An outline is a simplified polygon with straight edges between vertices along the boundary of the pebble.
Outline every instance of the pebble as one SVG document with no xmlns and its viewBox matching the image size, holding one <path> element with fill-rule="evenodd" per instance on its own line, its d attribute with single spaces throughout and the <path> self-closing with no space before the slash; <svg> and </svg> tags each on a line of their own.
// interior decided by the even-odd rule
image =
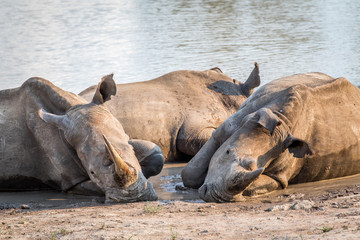
<svg viewBox="0 0 360 240">
<path fill-rule="evenodd" d="M 289 204 L 285 204 L 283 205 L 276 205 L 266 209 L 264 210 L 268 212 L 277 211 L 284 211 L 290 209 L 290 205 Z"/>
<path fill-rule="evenodd" d="M 197 212 L 204 212 L 204 209 L 200 207 L 197 209 Z"/>
<path fill-rule="evenodd" d="M 21 207 L 21 209 L 30 209 L 30 206 L 26 204 L 22 204 Z"/>
<path fill-rule="evenodd" d="M 297 201 L 293 203 L 280 205 L 276 205 L 266 209 L 264 210 L 268 212 L 275 211 L 285 211 L 290 209 L 293 210 L 309 210 L 316 207 L 313 201 L 305 200 L 303 201 Z"/>
<path fill-rule="evenodd" d="M 204 230 L 199 233 L 200 234 L 204 234 L 208 233 L 208 230 Z"/>
<path fill-rule="evenodd" d="M 295 210 L 300 210 L 298 209 L 305 210 L 309 210 L 314 207 L 315 204 L 311 201 L 307 200 L 306 200 L 299 202 L 295 202 L 290 208 L 290 209 Z"/>
<path fill-rule="evenodd" d="M 183 183 L 178 183 L 180 184 L 176 184 L 175 189 L 175 190 L 180 191 L 185 191 L 189 190 L 189 188 L 184 186 Z"/>
</svg>

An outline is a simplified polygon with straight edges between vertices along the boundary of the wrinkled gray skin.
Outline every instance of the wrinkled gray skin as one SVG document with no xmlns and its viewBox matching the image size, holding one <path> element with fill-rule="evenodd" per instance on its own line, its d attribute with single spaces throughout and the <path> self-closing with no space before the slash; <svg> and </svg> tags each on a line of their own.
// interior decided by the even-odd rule
<svg viewBox="0 0 360 240">
<path fill-rule="evenodd" d="M 105 194 L 106 201 L 124 202 L 156 200 L 157 196 L 151 184 L 144 176 L 133 148 L 129 143 L 129 139 L 118 120 L 107 110 L 103 103 L 116 93 L 116 86 L 111 74 L 103 78 L 94 95 L 93 100 L 89 103 L 79 96 L 63 90 L 55 86 L 45 79 L 37 78 L 28 79 L 20 88 L 0 91 L 0 187 L 1 191 L 53 189 L 84 194 Z M 159 148 L 145 140 L 142 145 L 140 139 L 137 145 L 148 147 L 148 151 L 143 151 L 138 154 L 144 160 L 154 153 L 156 159 L 159 152 Z M 108 143 L 104 142 L 106 137 Z"/>
<path fill-rule="evenodd" d="M 311 73 L 288 76 L 271 82 L 258 89 L 253 95 L 244 102 L 239 111 L 226 120 L 214 133 L 212 137 L 188 164 L 181 174 L 185 185 L 194 188 L 199 188 L 199 195 L 203 200 L 220 202 L 240 200 L 243 195 L 251 196 L 265 193 L 282 188 L 286 188 L 288 184 L 308 182 L 345 176 L 360 173 L 360 90 L 343 78 L 335 79 L 327 75 L 319 73 Z"/>
<path fill-rule="evenodd" d="M 117 85 L 118 90 L 116 95 L 105 104 L 111 112 L 121 123 L 131 139 L 144 139 L 153 142 L 159 146 L 163 152 L 166 161 L 187 161 L 198 152 L 205 142 L 210 138 L 213 131 L 232 114 L 236 112 L 243 101 L 252 93 L 254 88 L 260 85 L 260 81 L 258 65 L 255 63 L 254 69 L 245 83 L 234 80 L 223 73 L 219 68 L 203 71 L 175 71 L 149 81 Z M 91 87 L 78 94 L 86 99 L 90 100 L 96 87 Z"/>
</svg>

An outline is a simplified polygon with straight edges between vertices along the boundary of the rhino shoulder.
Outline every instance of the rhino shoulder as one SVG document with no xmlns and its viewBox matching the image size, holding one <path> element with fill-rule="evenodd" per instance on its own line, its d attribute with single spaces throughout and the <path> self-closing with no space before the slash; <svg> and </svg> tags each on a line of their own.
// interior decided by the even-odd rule
<svg viewBox="0 0 360 240">
<path fill-rule="evenodd" d="M 358 88 L 356 87 L 345 78 L 343 77 L 338 77 L 340 78 L 332 79 L 334 80 L 328 82 L 327 84 L 321 85 L 315 88 L 314 90 L 321 91 L 325 93 L 328 92 L 339 92 L 339 91 L 343 92 L 351 90 L 351 89 L 359 91 L 358 90 Z"/>
<path fill-rule="evenodd" d="M 20 93 L 18 94 L 25 94 L 29 97 L 32 96 L 32 97 L 41 99 L 41 101 L 44 105 L 44 99 L 46 102 L 50 102 L 54 104 L 58 107 L 64 109 L 68 109 L 77 104 L 85 103 L 85 100 L 80 97 L 74 93 L 68 92 L 56 86 L 49 81 L 43 78 L 37 77 L 32 77 L 25 81 L 19 89 Z"/>
<path fill-rule="evenodd" d="M 52 88 L 56 86 L 51 83 L 51 82 L 43 78 L 37 77 L 32 77 L 28 79 L 22 84 L 21 89 L 25 89 L 29 88 L 34 89 L 41 87 L 48 86 L 46 87 Z"/>
</svg>

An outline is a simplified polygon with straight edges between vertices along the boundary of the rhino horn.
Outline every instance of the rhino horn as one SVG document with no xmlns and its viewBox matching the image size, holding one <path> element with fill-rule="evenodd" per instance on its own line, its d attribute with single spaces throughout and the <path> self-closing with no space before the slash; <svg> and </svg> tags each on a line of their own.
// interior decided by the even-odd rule
<svg viewBox="0 0 360 240">
<path fill-rule="evenodd" d="M 114 162 L 115 166 L 115 171 L 118 177 L 117 179 L 120 184 L 121 182 L 121 185 L 125 185 L 130 184 L 136 181 L 138 177 L 137 172 L 134 168 L 131 167 L 122 159 L 113 146 L 103 134 L 103 137 L 105 141 L 105 147 L 110 157 L 110 160 Z"/>
<path fill-rule="evenodd" d="M 251 73 L 247 80 L 246 81 L 241 87 L 242 92 L 247 96 L 250 96 L 251 93 L 254 88 L 259 86 L 260 84 L 259 67 L 257 62 L 254 63 L 254 68 Z"/>
<path fill-rule="evenodd" d="M 253 171 L 241 171 L 233 178 L 232 179 L 228 188 L 229 192 L 236 194 L 237 194 L 243 191 L 254 181 L 263 173 L 265 169 L 264 168 L 260 168 Z"/>
</svg>

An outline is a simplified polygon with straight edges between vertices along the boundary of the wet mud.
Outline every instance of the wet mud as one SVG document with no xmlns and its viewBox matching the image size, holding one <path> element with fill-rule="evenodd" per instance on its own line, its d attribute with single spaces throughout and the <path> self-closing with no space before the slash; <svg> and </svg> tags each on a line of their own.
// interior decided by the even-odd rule
<svg viewBox="0 0 360 240">
<path fill-rule="evenodd" d="M 0 239 L 180 239 L 289 239 L 293 240 L 314 239 L 360 239 L 360 175 L 311 183 L 292 185 L 285 189 L 255 198 L 245 198 L 242 202 L 218 204 L 214 203 L 206 203 L 199 199 L 197 191 L 184 188 L 181 182 L 180 173 L 185 164 L 167 164 L 160 175 L 150 179 L 154 185 L 159 197 L 159 201 L 118 204 L 104 204 L 104 198 L 74 195 L 51 191 L 43 192 L 0 192 Z"/>
<path fill-rule="evenodd" d="M 360 174 L 351 176 L 315 182 L 301 184 L 289 185 L 288 188 L 257 197 L 247 198 L 243 200 L 244 204 L 249 203 L 261 202 L 276 203 L 288 199 L 296 200 L 297 199 L 309 199 L 317 201 L 327 200 L 339 197 L 355 195 L 360 194 Z M 0 209 L 22 208 L 26 207 L 31 208 L 59 208 L 102 205 L 104 201 L 104 197 L 87 196 L 68 194 L 55 191 L 31 191 L 29 192 L 0 192 Z M 158 195 L 160 201 L 165 202 L 177 200 L 191 202 L 203 202 L 199 197 L 197 190 L 193 189 L 188 189 L 183 186 L 181 179 L 181 171 L 186 164 L 182 163 L 180 164 L 166 164 L 162 172 L 157 176 L 150 178 Z"/>
</svg>

